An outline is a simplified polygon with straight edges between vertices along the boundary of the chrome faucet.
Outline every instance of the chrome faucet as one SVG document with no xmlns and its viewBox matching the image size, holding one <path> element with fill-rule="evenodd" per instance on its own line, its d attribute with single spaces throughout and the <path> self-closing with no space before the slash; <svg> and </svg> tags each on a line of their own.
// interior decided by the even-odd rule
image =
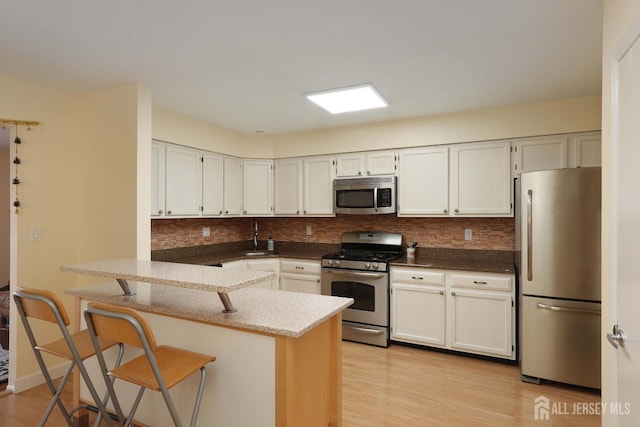
<svg viewBox="0 0 640 427">
<path fill-rule="evenodd" d="M 258 225 L 257 221 L 255 221 L 254 226 L 254 237 L 253 235 L 254 250 L 257 250 L 258 246 Z"/>
</svg>

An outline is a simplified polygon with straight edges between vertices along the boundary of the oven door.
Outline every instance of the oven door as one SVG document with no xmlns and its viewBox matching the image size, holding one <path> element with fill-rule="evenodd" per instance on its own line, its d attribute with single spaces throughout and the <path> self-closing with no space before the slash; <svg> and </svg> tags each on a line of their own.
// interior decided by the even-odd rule
<svg viewBox="0 0 640 427">
<path fill-rule="evenodd" d="M 369 272 L 343 269 L 323 268 L 321 274 L 321 293 L 327 295 L 353 298 L 354 304 L 343 311 L 343 320 L 348 321 L 387 327 L 389 318 L 388 313 L 388 272 Z"/>
</svg>

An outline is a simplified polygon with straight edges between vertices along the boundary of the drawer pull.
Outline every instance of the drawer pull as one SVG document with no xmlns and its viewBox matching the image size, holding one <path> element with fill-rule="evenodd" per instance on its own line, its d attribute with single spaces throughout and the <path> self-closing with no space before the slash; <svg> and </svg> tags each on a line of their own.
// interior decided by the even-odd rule
<svg viewBox="0 0 640 427">
<path fill-rule="evenodd" d="M 412 279 L 415 280 L 423 280 L 423 277 L 416 276 L 412 276 Z"/>
<path fill-rule="evenodd" d="M 485 281 L 478 281 L 474 280 L 473 282 L 474 284 L 483 285 L 487 285 L 487 282 Z"/>
<path fill-rule="evenodd" d="M 300 270 L 304 270 L 304 267 L 302 266 L 295 266 L 295 269 Z"/>
</svg>

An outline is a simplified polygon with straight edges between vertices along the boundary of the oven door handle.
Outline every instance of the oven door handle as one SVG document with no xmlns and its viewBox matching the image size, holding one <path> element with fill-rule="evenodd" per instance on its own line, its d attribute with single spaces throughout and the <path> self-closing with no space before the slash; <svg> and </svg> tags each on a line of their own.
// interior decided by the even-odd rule
<svg viewBox="0 0 640 427">
<path fill-rule="evenodd" d="M 386 273 L 375 273 L 357 272 L 345 270 L 326 270 L 326 272 L 339 275 L 348 276 L 358 277 L 373 278 L 384 278 L 386 275 Z"/>
<path fill-rule="evenodd" d="M 346 328 L 360 332 L 361 332 L 372 335 L 381 335 L 385 333 L 387 331 L 383 330 L 366 328 L 350 326 L 343 326 Z"/>
</svg>

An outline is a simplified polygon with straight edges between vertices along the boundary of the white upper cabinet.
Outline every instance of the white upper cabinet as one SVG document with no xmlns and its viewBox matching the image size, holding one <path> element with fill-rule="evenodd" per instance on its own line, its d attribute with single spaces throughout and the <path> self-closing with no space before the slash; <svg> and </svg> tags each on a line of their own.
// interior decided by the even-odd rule
<svg viewBox="0 0 640 427">
<path fill-rule="evenodd" d="M 505 141 L 498 142 L 459 144 L 450 147 L 450 207 L 454 215 L 481 216 L 507 216 L 511 214 L 510 143 Z"/>
<path fill-rule="evenodd" d="M 223 214 L 224 192 L 224 161 L 223 156 L 212 153 L 204 153 L 202 164 L 202 212 L 203 216 L 219 216 Z"/>
<path fill-rule="evenodd" d="M 242 163 L 243 173 L 243 215 L 264 216 L 273 214 L 273 160 L 248 160 L 244 159 Z"/>
<path fill-rule="evenodd" d="M 355 177 L 365 175 L 366 162 L 364 153 L 351 153 L 347 154 L 341 154 L 336 157 L 336 177 Z"/>
<path fill-rule="evenodd" d="M 151 216 L 160 216 L 164 214 L 165 204 L 165 160 L 166 144 L 153 140 L 151 148 L 151 174 L 150 209 Z"/>
<path fill-rule="evenodd" d="M 394 175 L 396 172 L 396 155 L 395 151 L 374 151 L 370 152 L 341 154 L 336 156 L 336 177 L 354 177 L 363 176 L 386 175 Z"/>
<path fill-rule="evenodd" d="M 448 215 L 449 209 L 449 147 L 437 147 L 435 148 L 424 148 L 403 150 L 399 152 L 398 159 L 398 216 Z"/>
<path fill-rule="evenodd" d="M 569 148 L 569 167 L 596 167 L 601 166 L 601 132 L 591 132 L 570 137 Z"/>
<path fill-rule="evenodd" d="M 524 172 L 566 168 L 568 164 L 568 138 L 563 136 L 550 136 L 552 137 L 530 138 L 513 141 L 513 154 L 512 158 L 513 170 L 513 178 Z"/>
<path fill-rule="evenodd" d="M 196 216 L 200 215 L 202 188 L 202 179 L 201 154 L 199 151 L 179 146 L 171 145 L 167 145 L 166 150 L 166 216 Z"/>
<path fill-rule="evenodd" d="M 241 159 L 230 157 L 224 157 L 224 189 L 223 193 L 224 205 L 224 216 L 233 216 L 240 215 L 242 211 L 242 176 Z"/>
<path fill-rule="evenodd" d="M 333 216 L 333 187 L 334 173 L 335 169 L 333 156 L 306 157 L 303 161 L 304 176 L 303 181 L 304 188 L 303 193 L 304 194 L 303 211 L 304 215 Z"/>
<path fill-rule="evenodd" d="M 274 170 L 274 211 L 275 215 L 301 215 L 303 210 L 303 163 L 301 159 L 284 159 L 275 161 Z"/>
</svg>

